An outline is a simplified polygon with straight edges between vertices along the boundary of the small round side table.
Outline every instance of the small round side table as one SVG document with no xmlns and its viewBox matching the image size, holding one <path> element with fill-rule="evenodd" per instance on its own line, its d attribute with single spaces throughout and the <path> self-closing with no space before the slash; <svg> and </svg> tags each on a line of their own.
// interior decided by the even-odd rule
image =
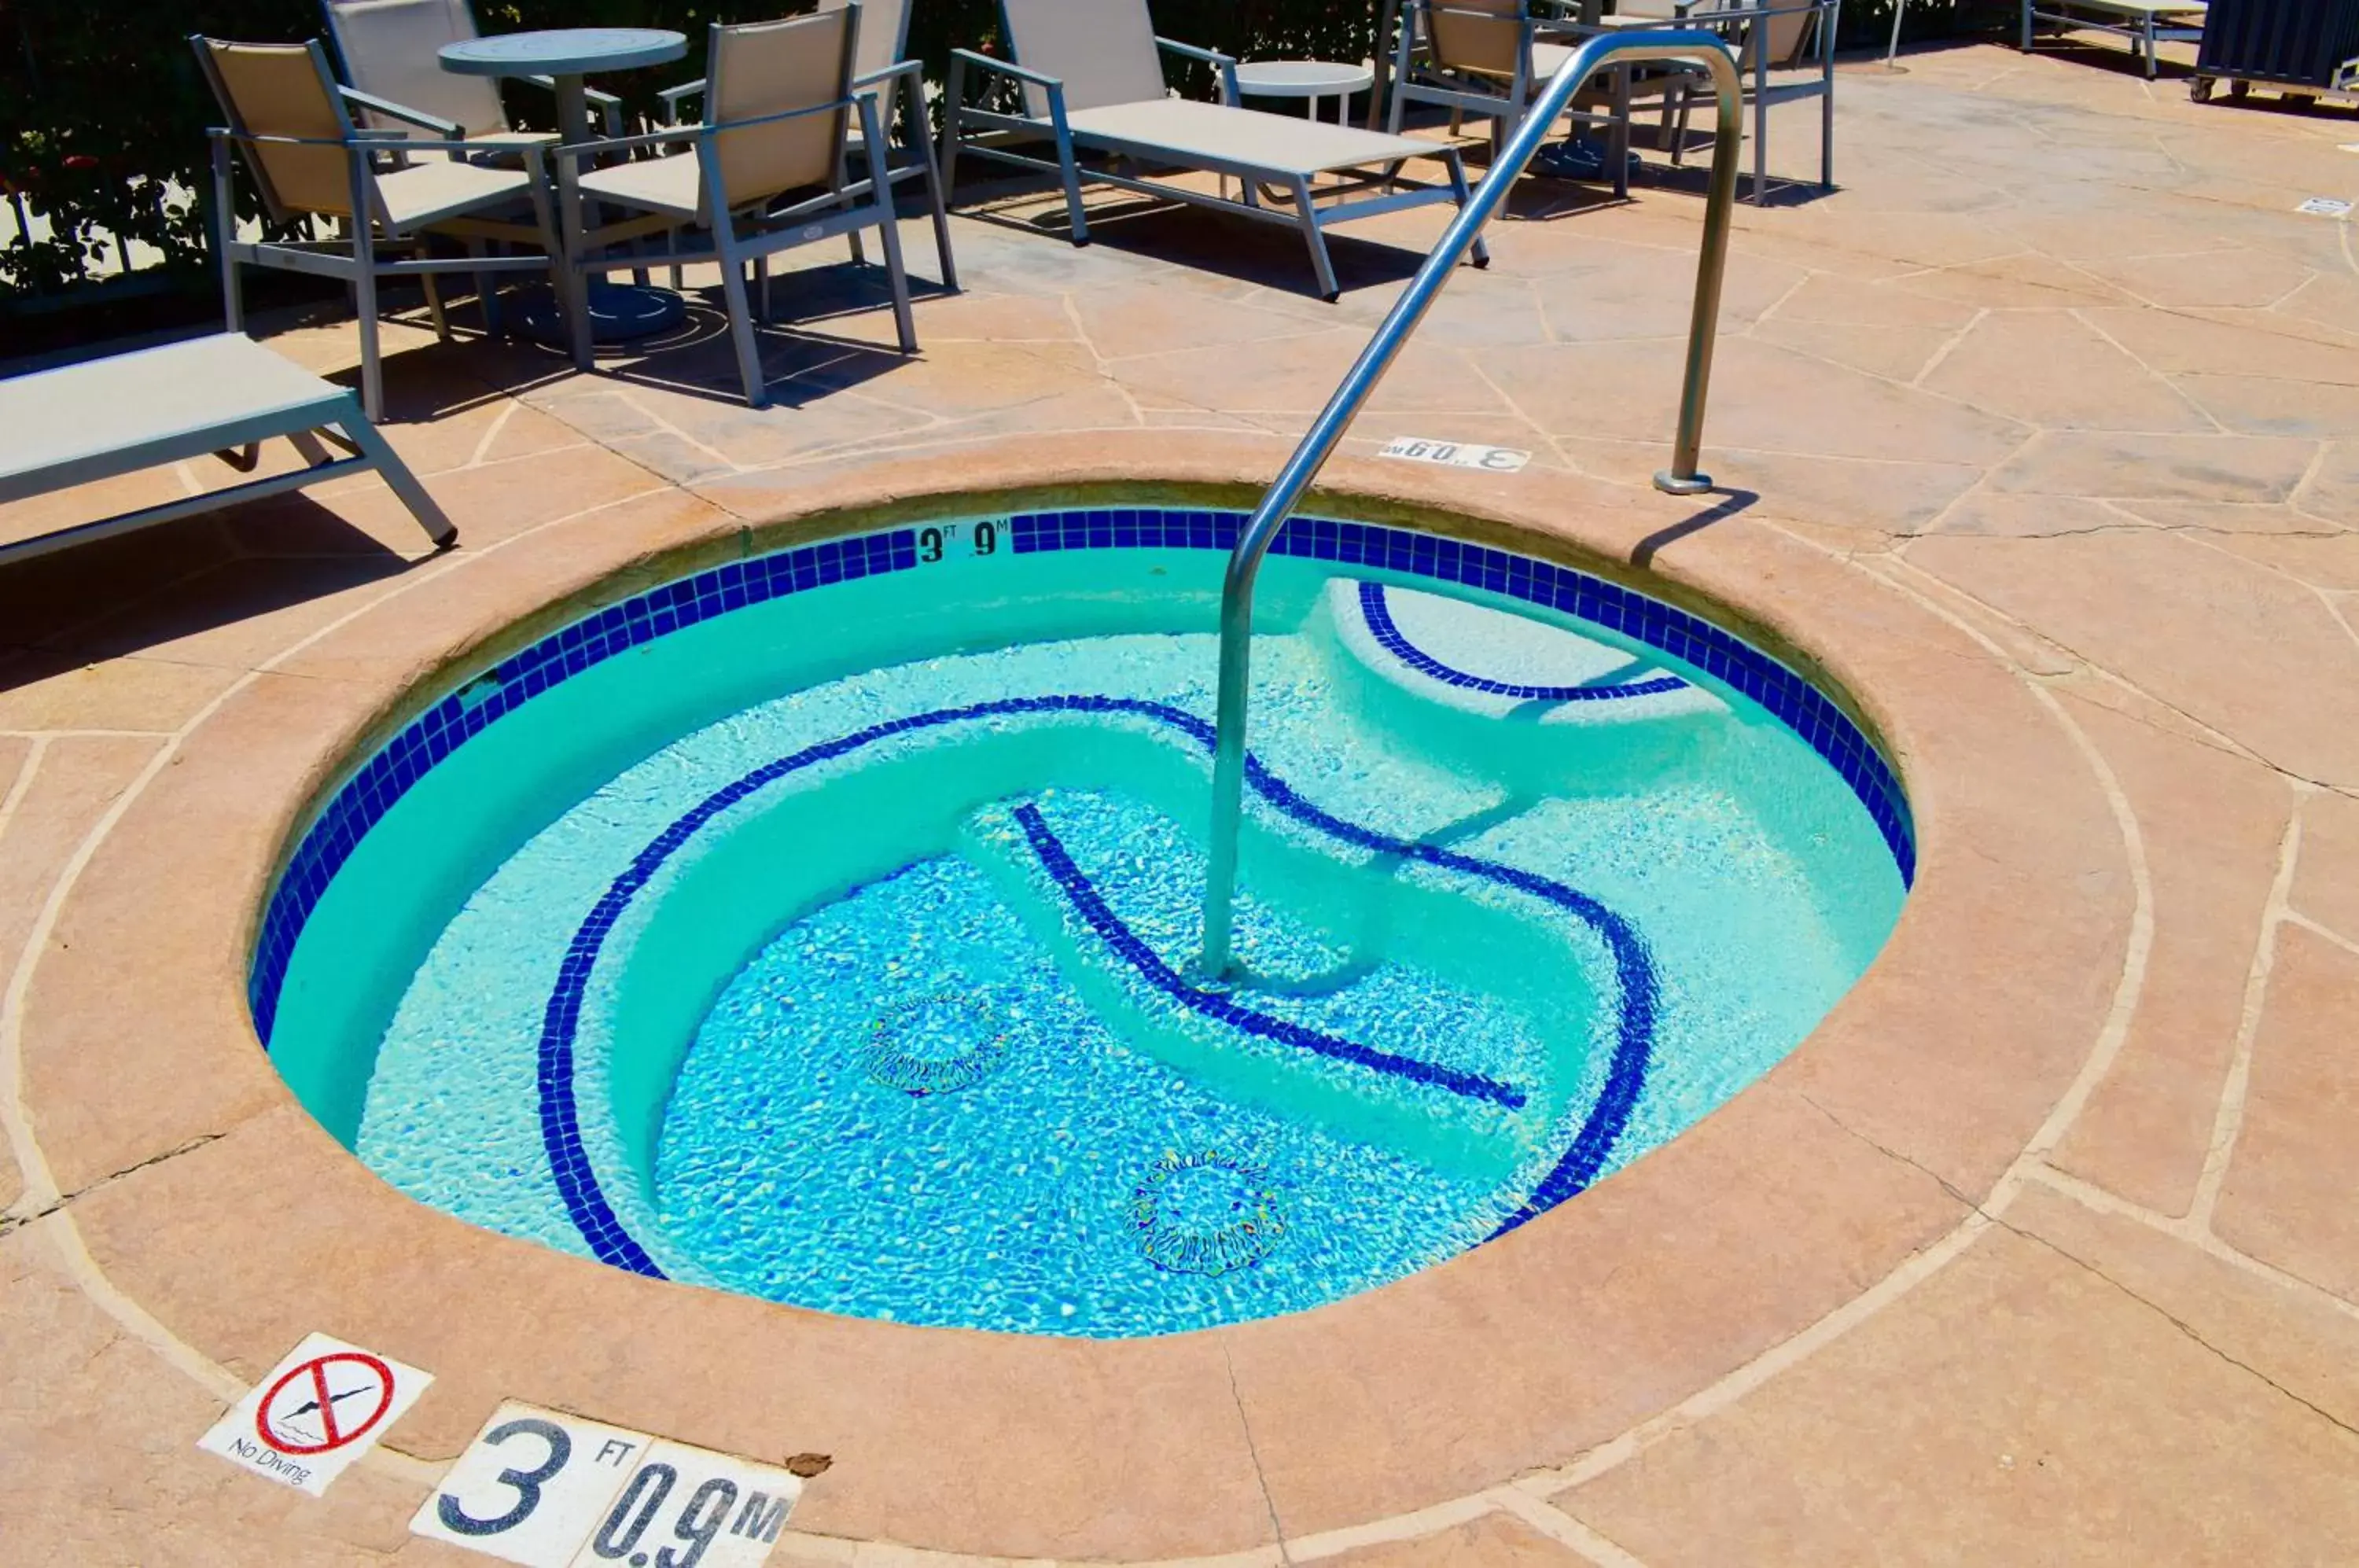
<svg viewBox="0 0 2359 1568">
<path fill-rule="evenodd" d="M 1350 95 L 1373 88 L 1374 71 L 1367 66 L 1313 60 L 1278 60 L 1240 63 L 1234 71 L 1242 97 L 1307 99 L 1310 118 L 1319 119 L 1319 101 L 1331 95 L 1336 99 L 1335 124 L 1346 124 Z"/>
<path fill-rule="evenodd" d="M 597 139 L 586 103 L 583 77 L 591 71 L 625 70 L 676 61 L 687 53 L 686 36 L 669 29 L 583 27 L 489 36 L 446 46 L 438 52 L 442 68 L 454 72 L 492 76 L 546 74 L 554 80 L 562 144 L 577 146 Z M 593 342 L 632 341 L 677 326 L 685 319 L 685 301 L 674 291 L 640 285 L 615 285 L 596 278 L 584 290 Z M 559 156 L 552 169 L 560 192 L 560 223 L 578 234 L 582 206 L 573 186 L 576 171 L 572 160 Z M 562 342 L 565 335 L 553 298 L 542 309 L 527 303 L 524 313 L 527 329 L 536 336 Z"/>
</svg>

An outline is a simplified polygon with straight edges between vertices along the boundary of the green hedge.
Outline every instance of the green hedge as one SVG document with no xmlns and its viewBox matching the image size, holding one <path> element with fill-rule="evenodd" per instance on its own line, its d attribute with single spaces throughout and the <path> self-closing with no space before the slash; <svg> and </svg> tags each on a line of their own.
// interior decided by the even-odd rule
<svg viewBox="0 0 2359 1568">
<path fill-rule="evenodd" d="M 18 191 L 65 236 L 38 246 L 0 249 L 0 298 L 73 289 L 98 259 L 72 236 L 85 225 L 159 247 L 176 271 L 194 278 L 205 270 L 204 221 L 196 204 L 163 201 L 168 186 L 190 193 L 203 191 L 204 127 L 217 117 L 183 38 L 191 30 L 240 39 L 298 40 L 321 31 L 314 0 L 0 0 L 0 197 Z M 1375 0 L 1152 0 L 1159 32 L 1249 57 L 1362 58 L 1374 33 Z M 709 22 L 751 19 L 801 6 L 780 0 L 480 0 L 478 20 L 487 33 L 549 26 L 630 25 L 677 27 L 699 40 Z M 996 0 L 917 0 L 910 41 L 938 77 L 951 45 L 986 45 L 996 30 Z M 1910 0 L 1909 34 L 1932 37 L 2001 19 L 2014 9 L 2006 0 Z M 1890 0 L 1868 0 L 1845 7 L 1845 43 L 1880 39 Z M 656 89 L 699 69 L 690 62 L 602 83 L 647 106 Z M 520 118 L 548 120 L 549 103 L 522 89 L 514 99 Z"/>
</svg>

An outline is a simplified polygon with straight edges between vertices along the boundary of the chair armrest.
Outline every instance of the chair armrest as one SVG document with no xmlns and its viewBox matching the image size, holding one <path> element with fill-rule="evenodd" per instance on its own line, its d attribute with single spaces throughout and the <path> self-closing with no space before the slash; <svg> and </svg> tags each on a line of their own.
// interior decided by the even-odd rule
<svg viewBox="0 0 2359 1568">
<path fill-rule="evenodd" d="M 619 109 L 624 102 L 618 95 L 584 85 L 585 102 L 603 109 Z M 527 74 L 515 78 L 553 93 L 556 86 L 554 79 L 547 74 Z"/>
<path fill-rule="evenodd" d="M 857 112 L 858 103 L 849 97 L 792 110 L 718 124 L 675 126 L 643 134 L 555 147 L 549 149 L 559 158 L 577 160 L 659 146 L 703 142 L 724 133 L 848 109 Z"/>
<path fill-rule="evenodd" d="M 339 86 L 338 91 L 346 103 L 435 133 L 447 139 L 459 139 L 464 136 L 464 129 L 459 123 L 408 107 L 349 86 Z"/>
<path fill-rule="evenodd" d="M 1154 41 L 1162 49 L 1209 63 L 1233 67 L 1238 62 L 1235 58 L 1208 48 L 1191 45 L 1158 35 Z"/>
<path fill-rule="evenodd" d="M 658 96 L 674 123 L 678 125 L 680 105 L 683 100 L 703 94 L 707 87 L 707 78 L 700 78 L 658 91 Z"/>
<path fill-rule="evenodd" d="M 898 77 L 913 77 L 922 79 L 923 63 L 920 60 L 912 59 L 853 78 L 853 88 L 864 90 L 874 88 L 891 79 Z"/>
<path fill-rule="evenodd" d="M 1154 39 L 1159 49 L 1213 66 L 1219 71 L 1223 103 L 1235 107 L 1242 101 L 1236 76 L 1237 59 L 1215 50 L 1158 36 Z"/>
<path fill-rule="evenodd" d="M 957 48 L 951 51 L 953 57 L 988 71 L 1001 73 L 1032 84 L 1061 91 L 1061 79 L 966 49 Z"/>
<path fill-rule="evenodd" d="M 584 85 L 583 89 L 585 103 L 600 111 L 600 116 L 610 137 L 619 136 L 622 125 L 623 100 L 615 94 Z M 526 74 L 516 78 L 553 93 L 557 84 L 552 77 L 545 74 Z"/>
</svg>

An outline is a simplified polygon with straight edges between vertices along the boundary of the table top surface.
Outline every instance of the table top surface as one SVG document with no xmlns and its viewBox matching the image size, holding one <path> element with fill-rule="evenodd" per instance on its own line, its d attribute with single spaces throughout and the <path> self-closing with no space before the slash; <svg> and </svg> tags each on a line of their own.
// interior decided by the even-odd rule
<svg viewBox="0 0 2359 1568">
<path fill-rule="evenodd" d="M 1240 90 L 1266 95 L 1326 93 L 1364 89 L 1373 84 L 1373 72 L 1367 66 L 1320 60 L 1275 60 L 1239 63 L 1235 71 Z"/>
<path fill-rule="evenodd" d="M 586 27 L 538 30 L 490 36 L 444 46 L 438 53 L 444 69 L 463 73 L 492 75 L 528 73 L 577 74 L 666 63 L 684 58 L 688 43 L 683 34 L 664 28 Z"/>
</svg>

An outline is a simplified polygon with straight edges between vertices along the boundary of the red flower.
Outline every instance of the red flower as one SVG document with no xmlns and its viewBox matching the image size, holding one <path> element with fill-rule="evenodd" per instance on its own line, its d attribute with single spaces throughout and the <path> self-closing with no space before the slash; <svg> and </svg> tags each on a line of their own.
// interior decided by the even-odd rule
<svg viewBox="0 0 2359 1568">
<path fill-rule="evenodd" d="M 82 154 L 73 154 L 66 157 L 62 161 L 62 167 L 69 170 L 86 170 L 97 168 L 99 160 L 93 155 Z"/>
</svg>

